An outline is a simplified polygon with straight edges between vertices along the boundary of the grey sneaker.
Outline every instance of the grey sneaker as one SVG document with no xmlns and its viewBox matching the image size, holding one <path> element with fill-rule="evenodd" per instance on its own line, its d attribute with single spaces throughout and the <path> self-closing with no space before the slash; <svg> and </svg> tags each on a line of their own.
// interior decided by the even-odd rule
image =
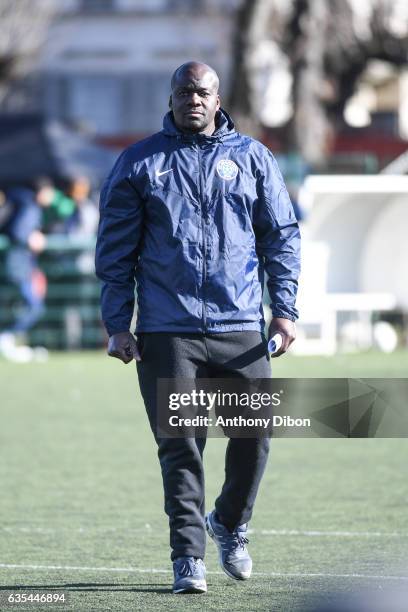
<svg viewBox="0 0 408 612">
<path fill-rule="evenodd" d="M 208 533 L 218 547 L 220 564 L 225 573 L 230 577 L 237 580 L 245 580 L 250 577 L 252 569 L 252 560 L 245 545 L 250 541 L 245 536 L 247 529 L 246 524 L 237 527 L 232 533 L 216 519 L 214 510 L 205 516 L 206 529 Z"/>
<path fill-rule="evenodd" d="M 185 556 L 176 558 L 173 563 L 174 578 L 173 591 L 174 594 L 191 593 L 203 593 L 207 592 L 206 573 L 204 562 L 199 558 Z"/>
</svg>

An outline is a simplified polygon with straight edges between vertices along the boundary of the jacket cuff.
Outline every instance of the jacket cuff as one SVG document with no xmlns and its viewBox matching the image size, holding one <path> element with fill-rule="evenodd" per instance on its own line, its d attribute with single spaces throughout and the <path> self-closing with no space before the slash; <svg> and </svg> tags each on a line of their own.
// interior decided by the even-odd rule
<svg viewBox="0 0 408 612">
<path fill-rule="evenodd" d="M 278 318 L 282 318 L 290 320 L 293 322 L 295 322 L 296 321 L 298 317 L 292 314 L 280 311 L 276 311 L 272 310 L 272 316 Z"/>
<path fill-rule="evenodd" d="M 107 332 L 109 336 L 110 337 L 118 333 L 129 332 L 130 330 L 130 325 L 126 327 L 126 325 L 120 325 L 114 326 L 105 323 L 105 327 Z"/>
</svg>

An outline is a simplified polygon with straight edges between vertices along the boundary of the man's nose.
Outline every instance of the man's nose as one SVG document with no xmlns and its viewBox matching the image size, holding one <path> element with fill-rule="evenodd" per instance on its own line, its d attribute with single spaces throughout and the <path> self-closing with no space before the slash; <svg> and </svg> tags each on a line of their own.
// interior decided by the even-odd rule
<svg viewBox="0 0 408 612">
<path fill-rule="evenodd" d="M 193 92 L 190 96 L 188 102 L 191 106 L 196 106 L 200 105 L 201 101 L 200 97 L 197 92 Z"/>
</svg>

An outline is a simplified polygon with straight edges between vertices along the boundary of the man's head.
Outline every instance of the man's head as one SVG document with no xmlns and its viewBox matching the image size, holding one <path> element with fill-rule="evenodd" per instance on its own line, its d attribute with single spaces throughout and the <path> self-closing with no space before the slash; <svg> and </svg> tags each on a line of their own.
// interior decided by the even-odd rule
<svg viewBox="0 0 408 612">
<path fill-rule="evenodd" d="M 171 80 L 171 94 L 169 104 L 173 112 L 175 123 L 180 130 L 190 133 L 204 133 L 210 135 L 215 131 L 215 116 L 220 106 L 220 99 L 218 94 L 219 80 L 215 70 L 203 63 L 191 61 L 180 66 L 174 73 Z"/>
<path fill-rule="evenodd" d="M 36 200 L 39 205 L 43 207 L 47 207 L 50 206 L 55 196 L 55 188 L 51 180 L 46 177 L 39 177 L 35 182 L 34 189 L 36 193 Z"/>
<path fill-rule="evenodd" d="M 90 181 L 87 177 L 83 176 L 78 176 L 70 182 L 69 192 L 69 196 L 73 199 L 76 204 L 81 205 L 89 196 L 91 189 L 91 185 Z"/>
</svg>

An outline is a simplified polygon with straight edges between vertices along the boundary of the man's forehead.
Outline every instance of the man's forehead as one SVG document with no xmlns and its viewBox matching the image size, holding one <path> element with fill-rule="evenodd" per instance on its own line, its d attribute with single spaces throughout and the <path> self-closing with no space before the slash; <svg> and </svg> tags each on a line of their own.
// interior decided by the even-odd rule
<svg viewBox="0 0 408 612">
<path fill-rule="evenodd" d="M 218 80 L 214 72 L 210 70 L 196 71 L 188 70 L 177 74 L 174 80 L 174 89 L 180 88 L 197 89 L 216 89 L 218 85 Z"/>
</svg>

